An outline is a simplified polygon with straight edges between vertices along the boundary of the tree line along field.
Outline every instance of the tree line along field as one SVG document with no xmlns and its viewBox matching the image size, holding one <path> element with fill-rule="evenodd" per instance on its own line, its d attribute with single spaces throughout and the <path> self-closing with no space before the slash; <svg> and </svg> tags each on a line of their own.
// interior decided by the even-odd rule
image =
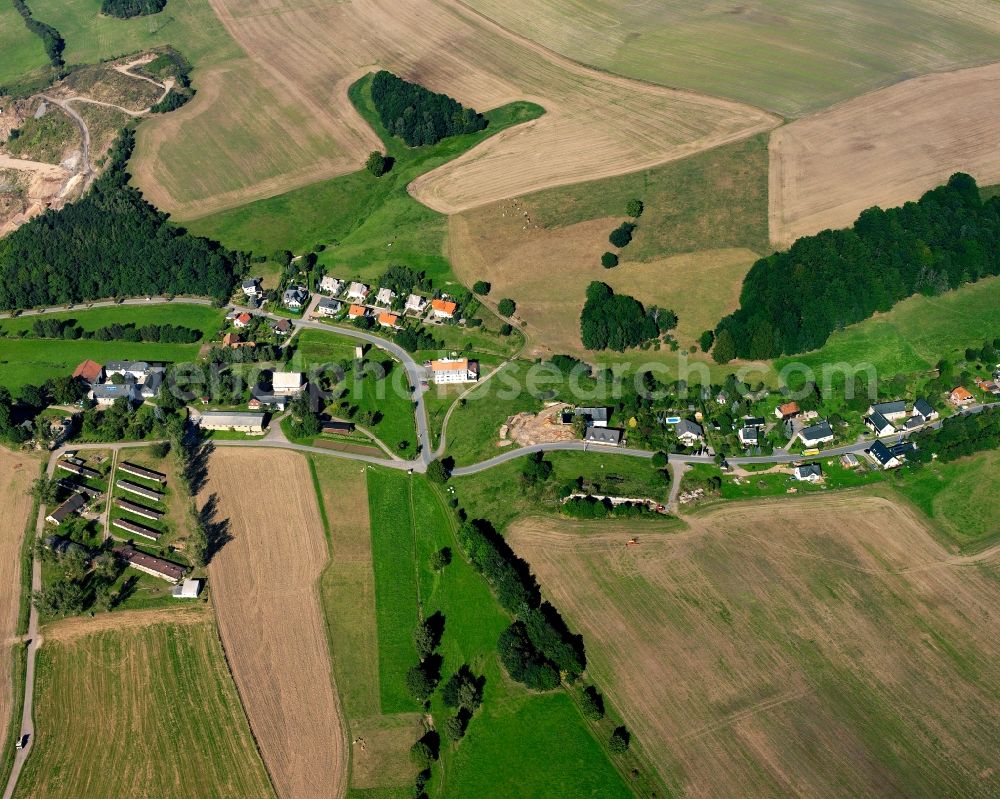
<svg viewBox="0 0 1000 799">
<path fill-rule="evenodd" d="M 172 344 L 147 342 L 99 341 L 95 339 L 70 340 L 16 337 L 20 331 L 30 331 L 36 320 L 73 320 L 85 330 L 94 330 L 112 324 L 134 324 L 139 327 L 148 324 L 171 324 L 193 328 L 202 331 L 205 340 L 209 340 L 222 324 L 223 314 L 219 309 L 177 302 L 165 305 L 129 306 L 73 310 L 36 316 L 24 316 L 0 321 L 0 329 L 5 334 L 0 339 L 0 384 L 15 392 L 25 384 L 42 384 L 47 379 L 71 374 L 80 361 L 90 359 L 102 363 L 113 360 L 133 360 L 182 362 L 194 360 L 202 343 Z"/>
<path fill-rule="evenodd" d="M 956 795 L 989 797 L 996 794 L 995 751 L 998 691 L 996 597 L 1000 584 L 994 562 L 951 558 L 934 539 L 925 522 L 902 505 L 883 499 L 855 494 L 729 504 L 687 517 L 688 529 L 678 533 L 641 532 L 636 548 L 622 545 L 635 527 L 533 517 L 514 523 L 506 534 L 517 552 L 530 561 L 547 593 L 586 637 L 594 679 L 605 686 L 674 793 L 706 796 L 807 794 L 817 796 Z"/>
<path fill-rule="evenodd" d="M 911 76 L 993 61 L 1000 36 L 1000 24 L 987 1 L 971 0 L 947 4 L 902 0 L 873 4 L 857 0 L 840 0 L 823 6 L 778 0 L 749 5 L 709 4 L 695 7 L 680 0 L 640 4 L 623 0 L 504 2 L 498 0 L 469 0 L 472 7 L 530 39 L 574 59 L 612 72 L 658 83 L 739 99 L 793 118 Z"/>
<path fill-rule="evenodd" d="M 359 730 L 381 729 L 377 751 L 352 749 L 352 787 L 386 790 L 386 796 L 406 795 L 397 787 L 411 782 L 416 769 L 399 756 L 416 739 L 411 719 L 419 707 L 405 689 L 405 671 L 418 661 L 411 636 L 419 618 L 440 610 L 446 620 L 441 649 L 445 678 L 465 662 L 486 677 L 485 699 L 459 746 L 442 743 L 442 761 L 427 789 L 431 797 L 502 796 L 562 797 L 590 795 L 608 797 L 631 795 L 565 692 L 533 694 L 506 679 L 495 656 L 497 638 L 508 623 L 484 581 L 461 556 L 454 535 L 454 524 L 435 489 L 423 478 L 392 470 L 328 465 L 317 460 L 314 468 L 332 535 L 332 573 L 353 576 L 362 593 L 349 599 L 344 586 L 338 587 L 333 577 L 324 580 L 329 624 L 341 633 L 332 639 L 335 667 L 346 706 L 364 714 L 379 713 L 351 721 L 352 740 Z M 358 499 L 358 478 L 347 474 L 355 470 L 366 485 L 371 533 L 370 551 L 357 539 L 359 514 L 351 511 L 352 532 L 348 533 L 337 520 L 342 494 L 337 488 L 344 481 L 352 487 L 351 498 Z M 444 545 L 454 550 L 452 563 L 438 574 L 429 567 L 431 554 Z M 431 709 L 439 730 L 450 712 L 435 694 Z M 387 764 L 377 784 L 371 781 L 372 762 Z M 377 663 L 376 683 L 362 665 Z M 349 603 L 352 612 L 346 619 L 336 613 Z M 375 603 L 370 612 L 364 606 L 364 599 Z"/>
<path fill-rule="evenodd" d="M 209 614 L 200 607 L 158 613 L 155 624 L 130 623 L 147 612 L 115 614 L 114 628 L 88 619 L 72 619 L 50 625 L 38 654 L 35 708 L 37 738 L 18 785 L 16 797 L 71 796 L 87 799 L 114 795 L 161 796 L 189 790 L 193 795 L 237 799 L 275 799 L 275 795 L 259 757 Z"/>
</svg>

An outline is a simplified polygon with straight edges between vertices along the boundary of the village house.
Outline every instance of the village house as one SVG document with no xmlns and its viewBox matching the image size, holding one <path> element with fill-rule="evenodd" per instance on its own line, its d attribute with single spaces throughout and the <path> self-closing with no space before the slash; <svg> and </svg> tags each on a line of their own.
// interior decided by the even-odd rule
<svg viewBox="0 0 1000 799">
<path fill-rule="evenodd" d="M 306 383 L 303 372 L 294 372 L 274 371 L 272 374 L 272 390 L 275 395 L 296 395 L 300 393 L 304 390 Z"/>
<path fill-rule="evenodd" d="M 798 434 L 804 446 L 809 447 L 817 446 L 816 445 L 833 441 L 834 435 L 832 428 L 827 420 L 823 420 L 816 424 L 804 429 Z"/>
<path fill-rule="evenodd" d="M 960 386 L 953 389 L 949 395 L 949 401 L 957 407 L 964 407 L 973 403 L 976 399 L 968 390 L 961 386 Z"/>
<path fill-rule="evenodd" d="M 775 409 L 775 416 L 779 419 L 783 421 L 793 418 L 800 413 L 800 409 L 798 403 L 793 401 L 779 405 Z"/>
<path fill-rule="evenodd" d="M 797 466 L 793 469 L 793 476 L 796 481 L 807 481 L 811 483 L 815 483 L 823 479 L 822 469 L 820 463 L 811 463 Z"/>
<path fill-rule="evenodd" d="M 1000 395 L 1000 385 L 993 381 L 985 380 L 981 378 L 976 378 L 975 383 L 978 388 L 986 393 L 996 396 L 996 395 Z"/>
<path fill-rule="evenodd" d="M 686 446 L 690 447 L 695 445 L 704 441 L 704 429 L 698 424 L 690 420 L 681 418 L 675 425 L 675 433 L 679 441 Z"/>
<path fill-rule="evenodd" d="M 887 419 L 880 411 L 872 411 L 870 408 L 869 415 L 864 417 L 864 423 L 877 437 L 881 437 L 891 435 L 896 432 L 896 428 Z"/>
<path fill-rule="evenodd" d="M 288 395 L 281 395 L 268 392 L 264 392 L 257 388 L 251 390 L 252 397 L 247 404 L 248 410 L 260 410 L 270 408 L 282 412 L 286 409 L 288 402 Z"/>
<path fill-rule="evenodd" d="M 430 362 L 430 367 L 432 374 L 432 379 L 435 384 L 447 384 L 475 382 L 479 379 L 479 363 L 465 358 L 445 358 L 436 360 Z"/>
<path fill-rule="evenodd" d="M 405 311 L 419 314 L 423 312 L 427 305 L 427 299 L 417 294 L 410 293 L 405 304 Z"/>
<path fill-rule="evenodd" d="M 899 467 L 905 460 L 907 455 L 917 449 L 915 444 L 908 442 L 901 442 L 892 446 L 886 446 L 883 442 L 877 441 L 865 452 L 871 459 L 884 470 L 888 470 Z"/>
<path fill-rule="evenodd" d="M 234 317 L 233 322 L 234 327 L 238 329 L 242 329 L 248 326 L 251 322 L 253 318 L 252 315 L 246 312 L 243 312 Z"/>
<path fill-rule="evenodd" d="M 320 290 L 334 296 L 339 294 L 343 290 L 344 282 L 332 276 L 326 275 L 321 280 L 319 286 Z"/>
<path fill-rule="evenodd" d="M 243 292 L 246 297 L 257 298 L 261 292 L 259 284 L 259 278 L 252 277 L 242 281 L 241 286 Z"/>
<path fill-rule="evenodd" d="M 452 319 L 457 309 L 457 303 L 449 300 L 441 299 L 434 299 L 431 303 L 431 314 L 437 318 Z"/>
<path fill-rule="evenodd" d="M 308 300 L 308 293 L 304 286 L 291 286 L 284 291 L 282 298 L 283 305 L 292 310 L 297 310 L 302 308 Z"/>
<path fill-rule="evenodd" d="M 115 375 L 119 375 L 126 379 L 130 378 L 138 382 L 144 379 L 151 368 L 149 363 L 142 361 L 111 361 L 104 365 L 105 380 L 111 380 Z"/>
<path fill-rule="evenodd" d="M 614 428 L 590 426 L 585 430 L 584 441 L 591 443 L 608 446 L 620 446 L 623 441 L 624 431 L 620 429 Z"/>
<path fill-rule="evenodd" d="M 66 459 L 57 461 L 56 468 L 63 470 L 87 479 L 97 479 L 101 477 L 100 473 L 95 470 L 82 465 L 83 462 L 77 459 L 71 460 Z"/>
<path fill-rule="evenodd" d="M 850 469 L 858 467 L 860 463 L 858 458 L 854 453 L 846 453 L 840 457 L 840 462 L 843 467 Z"/>
<path fill-rule="evenodd" d="M 913 411 L 913 415 L 922 417 L 926 421 L 933 421 L 939 418 L 939 413 L 923 398 L 918 398 L 914 404 Z"/>
<path fill-rule="evenodd" d="M 332 420 L 321 421 L 321 433 L 335 435 L 346 435 L 354 432 L 356 426 L 352 423 Z"/>
<path fill-rule="evenodd" d="M 67 518 L 77 513 L 85 507 L 87 500 L 83 494 L 76 492 L 46 516 L 46 521 L 58 526 Z"/>
<path fill-rule="evenodd" d="M 144 553 L 128 545 L 122 545 L 114 548 L 113 552 L 127 562 L 129 566 L 158 578 L 172 582 L 176 582 L 183 577 L 185 569 L 182 565 Z"/>
<path fill-rule="evenodd" d="M 126 399 L 131 405 L 140 404 L 142 400 L 140 388 L 133 382 L 120 384 L 108 383 L 93 386 L 90 395 L 100 407 L 107 407 L 112 405 L 119 399 Z"/>
<path fill-rule="evenodd" d="M 349 309 L 347 314 L 349 319 L 355 319 L 368 316 L 368 308 L 365 306 L 356 304 L 352 304 Z"/>
<path fill-rule="evenodd" d="M 566 409 L 562 412 L 561 417 L 562 423 L 567 424 L 571 423 L 575 417 L 582 417 L 587 427 L 607 427 L 609 419 L 609 410 L 605 407 L 578 407 L 571 409 Z"/>
<path fill-rule="evenodd" d="M 203 411 L 195 423 L 203 430 L 235 431 L 249 433 L 262 433 L 265 415 L 261 413 L 218 411 Z"/>
<path fill-rule="evenodd" d="M 885 402 L 872 404 L 867 411 L 868 415 L 880 414 L 886 419 L 890 421 L 894 421 L 907 417 L 906 402 L 902 400 L 895 401 Z"/>
<path fill-rule="evenodd" d="M 273 331 L 277 336 L 281 336 L 283 337 L 288 335 L 293 331 L 293 326 L 290 320 L 286 319 L 281 319 L 272 323 L 271 327 Z"/>
<path fill-rule="evenodd" d="M 381 312 L 377 318 L 377 320 L 380 326 L 386 327 L 394 329 L 398 327 L 398 322 L 399 318 L 397 315 L 387 312 Z"/>
<path fill-rule="evenodd" d="M 738 429 L 738 438 L 742 445 L 746 447 L 754 447 L 759 446 L 761 431 L 760 427 L 747 425 Z"/>
<path fill-rule="evenodd" d="M 324 317 L 333 317 L 340 313 L 343 307 L 342 303 L 337 300 L 326 298 L 322 298 L 315 307 L 315 312 Z"/>
<path fill-rule="evenodd" d="M 370 290 L 369 286 L 360 282 L 353 282 L 348 286 L 347 295 L 348 300 L 355 300 L 359 302 L 363 301 L 367 296 Z"/>
<path fill-rule="evenodd" d="M 386 287 L 383 287 L 378 290 L 375 300 L 376 305 L 391 306 L 397 295 L 390 289 Z"/>
<path fill-rule="evenodd" d="M 72 377 L 91 385 L 102 382 L 104 375 L 104 367 L 100 364 L 88 359 L 79 364 L 73 372 Z"/>
</svg>

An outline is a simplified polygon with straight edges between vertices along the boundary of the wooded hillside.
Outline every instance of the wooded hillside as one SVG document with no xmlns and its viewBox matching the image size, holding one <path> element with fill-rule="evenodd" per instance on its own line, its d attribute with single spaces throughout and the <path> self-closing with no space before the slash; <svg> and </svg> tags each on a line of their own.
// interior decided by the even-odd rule
<svg viewBox="0 0 1000 799">
<path fill-rule="evenodd" d="M 851 229 L 829 230 L 797 240 L 790 249 L 758 260 L 744 279 L 739 310 L 721 320 L 716 329 L 716 359 L 723 363 L 733 357 L 761 360 L 820 348 L 833 331 L 890 309 L 895 303 L 918 292 L 933 296 L 988 275 L 1000 274 L 1000 198 L 982 202 L 974 178 L 958 172 L 945 185 L 925 193 L 918 201 L 887 210 L 872 208 L 863 212 Z"/>
</svg>

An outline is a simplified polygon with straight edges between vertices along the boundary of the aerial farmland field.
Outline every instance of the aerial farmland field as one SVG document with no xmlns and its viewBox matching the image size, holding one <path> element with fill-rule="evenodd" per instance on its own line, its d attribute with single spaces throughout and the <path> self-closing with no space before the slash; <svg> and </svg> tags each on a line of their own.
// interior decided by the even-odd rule
<svg viewBox="0 0 1000 799">
<path fill-rule="evenodd" d="M 95 620 L 73 619 L 51 625 L 39 655 L 36 711 L 39 715 L 36 749 L 20 781 L 16 797 L 71 796 L 92 799 L 114 795 L 165 796 L 183 788 L 197 795 L 233 799 L 274 799 L 275 795 L 256 749 L 209 612 L 202 607 L 126 613 L 109 625 L 106 617 Z M 82 702 L 88 712 L 78 712 Z"/>
<path fill-rule="evenodd" d="M 924 519 L 890 500 L 853 494 L 796 500 L 730 504 L 689 518 L 686 532 L 641 533 L 638 547 L 624 547 L 630 526 L 528 518 L 511 526 L 507 537 L 538 573 L 545 590 L 587 637 L 593 677 L 608 687 L 611 700 L 629 720 L 672 788 L 685 794 L 778 796 L 800 791 L 815 796 L 946 795 L 989 796 L 996 794 L 995 750 L 1000 673 L 995 665 L 998 575 L 991 559 L 952 559 L 933 538 Z"/>
</svg>

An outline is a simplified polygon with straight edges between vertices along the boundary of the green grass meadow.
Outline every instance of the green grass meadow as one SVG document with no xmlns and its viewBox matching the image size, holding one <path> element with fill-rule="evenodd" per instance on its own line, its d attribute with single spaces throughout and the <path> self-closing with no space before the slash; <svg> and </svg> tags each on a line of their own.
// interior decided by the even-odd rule
<svg viewBox="0 0 1000 799">
<path fill-rule="evenodd" d="M 14 391 L 27 384 L 40 384 L 51 378 L 71 374 L 80 362 L 89 359 L 102 363 L 112 360 L 144 360 L 154 362 L 182 362 L 195 360 L 202 342 L 190 344 L 102 341 L 91 339 L 65 340 L 9 337 L 19 330 L 28 330 L 38 317 L 30 316 L 0 321 L 0 327 L 7 335 L 0 338 L 0 385 Z M 40 318 L 73 319 L 87 331 L 112 323 L 167 324 L 184 325 L 201 330 L 206 337 L 211 337 L 220 327 L 223 317 L 222 311 L 205 306 L 178 303 L 168 305 L 144 306 L 123 306 L 47 314 Z"/>
<path fill-rule="evenodd" d="M 217 239 L 227 245 L 266 254 L 285 248 L 301 253 L 320 243 L 328 246 L 319 259 L 331 272 L 343 278 L 369 279 L 383 272 L 389 265 L 401 263 L 427 272 L 437 285 L 453 280 L 451 268 L 443 253 L 447 222 L 446 217 L 421 205 L 408 194 L 405 187 L 416 177 L 456 157 L 488 137 L 511 126 L 534 119 L 543 112 L 539 106 L 519 101 L 485 113 L 490 125 L 482 132 L 451 137 L 433 146 L 409 148 L 401 140 L 388 134 L 380 122 L 370 97 L 370 77 L 366 76 L 349 89 L 349 98 L 385 144 L 387 154 L 395 160 L 391 172 L 378 178 L 363 170 L 189 222 L 190 231 Z"/>
<path fill-rule="evenodd" d="M 439 610 L 445 617 L 445 630 L 440 652 L 444 660 L 442 673 L 445 678 L 464 663 L 486 678 L 484 704 L 470 722 L 467 734 L 458 745 L 442 744 L 442 759 L 427 790 L 432 797 L 536 797 L 540 799 L 571 797 L 624 797 L 632 795 L 566 693 L 534 694 L 507 679 L 495 655 L 496 639 L 509 622 L 482 579 L 463 558 L 456 542 L 454 517 L 445 509 L 439 490 L 422 477 L 372 468 L 367 473 L 372 529 L 382 711 L 415 707 L 403 684 L 406 669 L 417 662 L 411 636 L 421 611 L 425 617 Z M 453 562 L 438 574 L 429 569 L 430 554 L 445 545 L 453 548 Z M 439 727 L 450 712 L 435 693 L 431 709 Z"/>
<path fill-rule="evenodd" d="M 30 73 L 41 72 L 50 64 L 40 38 L 28 30 L 16 9 L 9 2 L 0 4 L 0 74 L 0 86 L 23 81 Z"/>
</svg>

